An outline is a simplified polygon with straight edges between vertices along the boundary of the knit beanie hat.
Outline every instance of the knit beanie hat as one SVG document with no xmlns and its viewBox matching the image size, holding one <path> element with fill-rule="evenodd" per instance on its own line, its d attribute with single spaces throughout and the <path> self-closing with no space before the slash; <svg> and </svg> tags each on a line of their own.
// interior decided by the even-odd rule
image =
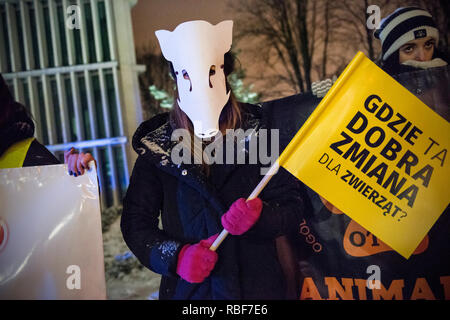
<svg viewBox="0 0 450 320">
<path fill-rule="evenodd" d="M 439 39 L 439 33 L 435 23 L 432 18 L 431 14 L 424 10 L 417 7 L 406 7 L 402 8 L 399 8 L 381 21 L 379 29 L 375 31 L 374 36 L 382 42 L 382 60 L 386 61 L 388 57 L 398 50 L 402 46 L 409 41 L 430 36 L 434 38 L 438 43 Z"/>
</svg>

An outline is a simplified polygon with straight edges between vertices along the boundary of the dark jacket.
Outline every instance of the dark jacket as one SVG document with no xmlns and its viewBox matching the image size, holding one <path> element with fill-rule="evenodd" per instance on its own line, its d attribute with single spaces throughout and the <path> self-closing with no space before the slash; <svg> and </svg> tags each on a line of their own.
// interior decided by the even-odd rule
<svg viewBox="0 0 450 320">
<path fill-rule="evenodd" d="M 127 244 L 143 265 L 162 276 L 160 288 L 160 299 L 282 299 L 286 297 L 286 282 L 279 259 L 275 239 L 282 235 L 288 235 L 294 232 L 300 221 L 303 209 L 301 186 L 298 180 L 281 168 L 264 189 L 260 196 L 264 204 L 260 219 L 248 232 L 241 236 L 229 235 L 217 250 L 219 259 L 210 276 L 201 284 L 191 284 L 181 279 L 176 273 L 177 257 L 182 246 L 188 243 L 194 243 L 218 233 L 223 229 L 220 218 L 234 201 L 241 197 L 247 198 L 261 179 L 260 164 L 250 164 L 247 158 L 245 164 L 211 164 L 209 177 L 202 173 L 201 165 L 187 164 L 176 165 L 171 161 L 170 154 L 177 142 L 171 142 L 172 129 L 169 120 L 168 114 L 161 114 L 141 124 L 133 138 L 133 147 L 139 153 L 124 202 L 121 224 L 122 233 Z M 265 127 L 265 120 L 259 106 L 244 105 L 244 130 L 251 128 L 258 130 Z M 158 228 L 158 219 L 161 213 L 162 230 Z"/>
<path fill-rule="evenodd" d="M 10 147 L 15 143 L 34 136 L 35 127 L 33 122 L 24 106 L 14 100 L 6 85 L 6 83 L 0 74 L 0 156 Z M 35 139 L 31 144 L 23 164 L 24 167 L 29 166 L 33 166 L 59 164 L 59 161 L 41 144 Z"/>
</svg>

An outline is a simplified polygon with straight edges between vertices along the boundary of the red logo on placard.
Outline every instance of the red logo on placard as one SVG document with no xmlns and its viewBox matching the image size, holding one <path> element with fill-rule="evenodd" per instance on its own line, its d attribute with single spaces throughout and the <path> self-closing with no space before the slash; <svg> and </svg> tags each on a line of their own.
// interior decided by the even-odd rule
<svg viewBox="0 0 450 320">
<path fill-rule="evenodd" d="M 9 237 L 9 232 L 8 227 L 6 223 L 6 221 L 1 218 L 0 219 L 0 252 L 5 248 Z"/>
</svg>

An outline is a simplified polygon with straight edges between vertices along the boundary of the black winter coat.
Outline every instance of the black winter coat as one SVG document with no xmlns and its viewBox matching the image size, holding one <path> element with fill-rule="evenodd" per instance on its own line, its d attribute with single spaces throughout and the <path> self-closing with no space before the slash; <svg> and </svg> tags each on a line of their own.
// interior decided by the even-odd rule
<svg viewBox="0 0 450 320">
<path fill-rule="evenodd" d="M 220 219 L 234 201 L 241 197 L 247 198 L 262 178 L 260 171 L 261 164 L 250 164 L 247 158 L 245 164 L 214 164 L 210 166 L 210 174 L 207 178 L 202 172 L 200 165 L 192 164 L 175 165 L 170 158 L 171 151 L 176 143 L 171 141 L 172 128 L 167 114 L 160 114 L 140 125 L 133 138 L 133 147 L 140 154 L 134 167 L 129 186 L 124 202 L 121 226 L 124 239 L 131 250 L 144 266 L 157 273 L 162 274 L 159 299 L 285 299 L 287 283 L 283 271 L 287 269 L 280 264 L 280 253 L 277 249 L 277 237 L 293 234 L 300 222 L 303 211 L 303 191 L 301 183 L 281 167 L 259 196 L 264 204 L 260 219 L 248 232 L 241 236 L 229 235 L 217 250 L 219 259 L 210 276 L 200 284 L 190 284 L 176 275 L 177 256 L 184 244 L 198 242 L 220 232 L 223 228 Z M 258 130 L 265 127 L 266 120 L 260 106 L 243 105 L 244 115 L 244 130 L 251 128 Z M 162 230 L 157 227 L 161 216 Z"/>
</svg>

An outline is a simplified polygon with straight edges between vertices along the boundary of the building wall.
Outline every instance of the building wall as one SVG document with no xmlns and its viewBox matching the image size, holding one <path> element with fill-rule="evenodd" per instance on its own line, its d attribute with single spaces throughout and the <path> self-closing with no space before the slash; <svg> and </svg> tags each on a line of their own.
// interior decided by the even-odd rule
<svg viewBox="0 0 450 320">
<path fill-rule="evenodd" d="M 136 61 L 131 20 L 131 9 L 137 1 L 129 0 L 0 0 L 0 71 L 10 86 L 15 98 L 27 107 L 35 120 L 37 139 L 62 160 L 63 151 L 72 146 L 83 152 L 91 152 L 97 160 L 103 207 L 120 204 L 129 182 L 129 174 L 136 157 L 131 148 L 130 139 L 142 119 L 142 114 L 137 73 L 144 67 L 136 65 Z"/>
</svg>

